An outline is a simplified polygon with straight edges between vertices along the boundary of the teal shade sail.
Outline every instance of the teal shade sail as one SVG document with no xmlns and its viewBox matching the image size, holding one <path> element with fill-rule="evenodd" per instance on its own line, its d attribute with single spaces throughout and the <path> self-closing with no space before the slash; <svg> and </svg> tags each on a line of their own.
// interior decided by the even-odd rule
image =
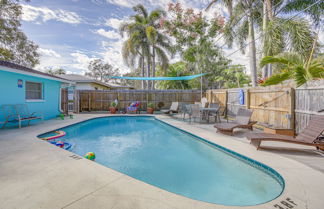
<svg viewBox="0 0 324 209">
<path fill-rule="evenodd" d="M 118 79 L 135 80 L 154 80 L 158 81 L 169 80 L 189 80 L 200 77 L 206 75 L 206 73 L 204 73 L 200 74 L 187 76 L 175 77 L 129 77 L 113 76 L 107 78 Z"/>
</svg>

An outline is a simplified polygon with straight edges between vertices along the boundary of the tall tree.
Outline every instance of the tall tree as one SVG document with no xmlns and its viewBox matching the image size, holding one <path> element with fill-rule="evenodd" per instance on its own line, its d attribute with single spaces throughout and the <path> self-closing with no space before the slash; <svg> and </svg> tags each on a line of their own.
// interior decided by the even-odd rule
<svg viewBox="0 0 324 209">
<path fill-rule="evenodd" d="M 218 46 L 214 44 L 214 38 L 221 33 L 224 25 L 224 18 L 216 15 L 211 19 L 207 19 L 202 12 L 196 12 L 192 9 L 183 9 L 180 3 L 175 4 L 171 3 L 168 10 L 170 17 L 162 21 L 162 26 L 167 34 L 173 38 L 174 38 L 176 43 L 174 47 L 180 55 L 182 59 L 188 63 L 189 72 L 194 73 L 209 73 L 202 78 L 202 87 L 205 88 L 210 84 L 215 81 L 215 77 L 220 74 L 225 65 L 230 64 L 229 60 L 224 58 L 223 53 Z M 200 86 L 200 84 L 197 79 L 191 85 L 196 88 Z"/>
<path fill-rule="evenodd" d="M 105 63 L 100 59 L 96 59 L 92 61 L 89 64 L 88 68 L 89 72 L 85 73 L 85 75 L 95 79 L 103 82 L 107 82 L 111 79 L 108 78 L 111 76 L 118 76 L 119 74 L 118 69 L 116 69 L 111 65 L 109 63 Z"/>
<path fill-rule="evenodd" d="M 124 42 L 123 51 L 123 56 L 124 60 L 127 64 L 131 66 L 135 66 L 136 64 L 142 68 L 142 75 L 144 78 L 144 70 L 146 64 L 146 74 L 149 78 L 151 75 L 151 68 L 152 70 L 152 76 L 155 77 L 156 65 L 156 57 L 159 61 L 159 64 L 164 68 L 166 68 L 168 64 L 168 58 L 166 52 L 171 52 L 171 46 L 170 42 L 167 37 L 160 33 L 158 29 L 159 23 L 160 18 L 164 16 L 164 12 L 161 10 L 154 10 L 149 14 L 143 5 L 139 4 L 132 9 L 137 13 L 132 17 L 133 21 L 129 23 L 125 23 L 119 28 L 122 34 L 126 32 L 128 36 L 128 40 Z M 154 88 L 154 82 L 151 86 L 149 81 L 147 82 L 147 88 Z M 144 88 L 144 81 L 142 84 L 142 88 Z"/>
<path fill-rule="evenodd" d="M 33 67 L 39 63 L 39 55 L 37 51 L 38 46 L 27 38 L 20 28 L 21 24 L 20 21 L 22 13 L 22 9 L 20 5 L 18 0 L 1 0 L 0 3 L 0 59 L 9 61 L 25 66 L 29 67 Z"/>
</svg>

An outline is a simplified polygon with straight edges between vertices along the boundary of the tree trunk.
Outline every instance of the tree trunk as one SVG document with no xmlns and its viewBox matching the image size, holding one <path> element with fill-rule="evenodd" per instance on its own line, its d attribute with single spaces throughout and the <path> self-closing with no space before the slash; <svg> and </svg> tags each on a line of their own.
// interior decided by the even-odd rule
<svg viewBox="0 0 324 209">
<path fill-rule="evenodd" d="M 266 32 L 268 24 L 268 14 L 267 9 L 268 9 L 267 5 L 266 0 L 264 0 L 263 3 L 263 24 L 262 28 L 263 36 L 263 48 L 262 57 L 268 56 L 266 55 L 268 54 L 264 51 L 267 41 L 267 34 Z M 263 79 L 268 77 L 268 65 L 265 65 L 262 69 L 262 77 Z"/>
<path fill-rule="evenodd" d="M 251 76 L 252 86 L 255 87 L 257 86 L 257 75 L 256 58 L 256 53 L 255 38 L 253 22 L 253 18 L 251 12 L 248 14 L 249 22 L 249 34 L 248 32 L 249 40 L 249 45 L 250 51 L 249 49 L 250 57 L 250 66 Z"/>
<path fill-rule="evenodd" d="M 272 1 L 270 0 L 265 0 L 266 4 L 268 17 L 268 21 L 273 21 L 273 14 Z M 272 76 L 272 64 L 268 64 L 267 67 L 267 76 L 270 77 Z"/>
<path fill-rule="evenodd" d="M 150 55 L 149 54 L 147 57 L 147 77 L 150 77 L 151 65 Z M 150 89 L 150 80 L 147 80 L 147 89 Z M 150 54 L 150 52 L 148 53 Z"/>
<path fill-rule="evenodd" d="M 142 66 L 142 72 L 141 70 L 142 77 L 145 77 L 145 65 L 144 61 L 145 63 L 144 56 L 142 56 L 141 60 L 142 58 L 142 61 L 141 66 L 142 64 L 141 68 Z M 144 80 L 141 81 L 142 89 L 145 89 L 145 85 Z"/>
<path fill-rule="evenodd" d="M 230 2 L 227 6 L 228 7 L 229 17 L 232 18 L 233 14 L 233 5 L 232 4 L 234 3 Z"/>
<path fill-rule="evenodd" d="M 155 57 L 155 49 L 153 44 L 152 60 L 152 77 L 155 77 L 156 68 Z M 154 91 L 155 87 L 155 83 L 156 82 L 152 81 L 152 88 Z"/>
</svg>

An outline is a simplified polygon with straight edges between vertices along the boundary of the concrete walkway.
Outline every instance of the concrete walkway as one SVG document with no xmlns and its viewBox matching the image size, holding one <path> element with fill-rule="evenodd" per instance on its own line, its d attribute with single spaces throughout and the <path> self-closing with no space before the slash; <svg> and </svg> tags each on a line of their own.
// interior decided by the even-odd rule
<svg viewBox="0 0 324 209">
<path fill-rule="evenodd" d="M 57 120 L 52 120 L 20 129 L 0 130 L 0 209 L 7 209 L 15 208 L 20 209 L 28 208 L 32 209 L 39 208 L 53 209 L 58 208 L 73 208 L 77 209 L 88 208 L 111 208 L 130 209 L 145 208 L 152 209 L 159 208 L 163 209 L 176 208 L 201 208 L 206 209 L 239 208 L 206 203 L 194 200 L 168 192 L 135 179 L 94 162 L 87 160 L 72 153 L 56 147 L 44 141 L 37 139 L 36 135 L 84 120 L 104 115 L 85 114 L 87 115 L 76 115 L 75 119 Z M 191 124 L 166 116 L 156 116 L 160 119 L 194 134 L 266 164 L 279 172 L 285 179 L 286 187 L 282 195 L 273 201 L 261 205 L 243 208 L 249 209 L 256 208 L 290 208 L 284 205 L 286 201 L 292 201 L 296 204 L 289 204 L 295 209 L 318 209 L 323 208 L 324 202 L 322 195 L 324 188 L 324 175 L 321 171 L 321 166 L 316 169 L 304 165 L 314 160 L 323 159 L 321 155 L 317 156 L 304 154 L 301 160 L 294 155 L 276 151 L 257 151 L 243 138 L 226 136 L 216 133 L 210 125 Z M 305 147 L 306 153 L 315 153 L 314 150 Z"/>
</svg>

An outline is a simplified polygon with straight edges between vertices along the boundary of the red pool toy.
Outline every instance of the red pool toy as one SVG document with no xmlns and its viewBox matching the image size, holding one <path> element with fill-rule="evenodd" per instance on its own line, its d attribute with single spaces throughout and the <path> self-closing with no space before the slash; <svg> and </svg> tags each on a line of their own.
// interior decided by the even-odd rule
<svg viewBox="0 0 324 209">
<path fill-rule="evenodd" d="M 62 137 L 66 135 L 67 134 L 63 131 L 55 131 L 55 132 L 57 135 L 46 137 L 40 139 L 45 140 L 46 140 L 46 141 Z"/>
</svg>

